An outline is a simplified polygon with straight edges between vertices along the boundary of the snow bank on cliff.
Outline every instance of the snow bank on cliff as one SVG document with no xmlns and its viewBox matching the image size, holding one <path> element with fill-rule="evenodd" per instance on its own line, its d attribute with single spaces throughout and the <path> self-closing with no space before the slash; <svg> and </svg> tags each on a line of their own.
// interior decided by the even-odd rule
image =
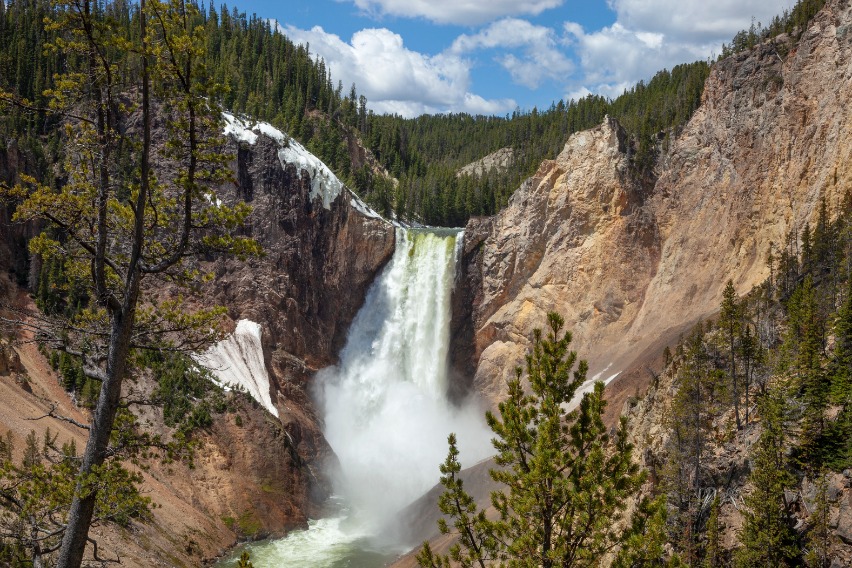
<svg viewBox="0 0 852 568">
<path fill-rule="evenodd" d="M 300 179 L 304 171 L 309 174 L 311 181 L 311 199 L 320 199 L 325 209 L 330 209 L 331 205 L 344 190 L 344 185 L 324 163 L 299 143 L 268 123 L 249 121 L 229 113 L 223 113 L 225 124 L 224 133 L 249 144 L 256 144 L 259 135 L 264 135 L 276 141 L 279 145 L 278 156 L 283 168 L 288 164 L 294 164 Z M 368 217 L 381 218 L 378 214 L 361 201 L 358 197 L 352 194 L 351 205 Z"/>
<path fill-rule="evenodd" d="M 299 143 L 268 123 L 248 120 L 224 111 L 223 116 L 225 122 L 224 135 L 233 137 L 237 140 L 253 145 L 257 143 L 259 135 L 264 135 L 276 141 L 279 145 L 278 158 L 284 168 L 288 164 L 295 164 L 300 180 L 303 171 L 307 171 L 311 180 L 311 199 L 321 199 L 324 208 L 328 209 L 342 192 L 348 192 L 351 197 L 349 204 L 367 218 L 384 219 L 381 215 L 371 208 L 356 194 L 347 188 L 324 163 Z M 398 221 L 390 221 L 396 226 L 403 226 Z"/>
<path fill-rule="evenodd" d="M 215 344 L 205 352 L 194 357 L 197 362 L 211 371 L 217 384 L 225 388 L 242 388 L 271 413 L 277 417 L 279 412 L 272 403 L 270 391 L 270 382 L 264 361 L 261 342 L 261 325 L 246 319 L 239 321 L 233 334 L 226 339 Z"/>
</svg>

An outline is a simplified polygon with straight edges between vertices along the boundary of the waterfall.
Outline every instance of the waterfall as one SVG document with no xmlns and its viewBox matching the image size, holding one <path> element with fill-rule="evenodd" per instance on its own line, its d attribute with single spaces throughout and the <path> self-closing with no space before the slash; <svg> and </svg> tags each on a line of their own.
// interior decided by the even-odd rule
<svg viewBox="0 0 852 568">
<path fill-rule="evenodd" d="M 340 466 L 334 477 L 336 490 L 347 499 L 362 521 L 376 527 L 433 486 L 439 479 L 438 467 L 447 455 L 446 437 L 451 432 L 459 433 L 461 455 L 470 462 L 486 457 L 490 452 L 490 433 L 485 426 L 482 411 L 473 407 L 456 408 L 447 399 L 451 297 L 455 275 L 458 232 L 445 230 L 435 231 L 398 229 L 396 251 L 390 263 L 368 293 L 365 303 L 353 322 L 338 366 L 324 370 L 318 377 L 319 397 L 324 413 L 326 437 L 338 458 Z"/>
<path fill-rule="evenodd" d="M 298 566 L 309 568 L 377 568 L 417 543 L 392 542 L 396 514 L 439 482 L 439 465 L 446 459 L 448 433 L 457 432 L 463 465 L 470 465 L 494 453 L 481 407 L 472 402 L 458 407 L 447 400 L 451 302 L 460 237 L 459 231 L 397 229 L 397 246 L 393 257 L 369 290 L 365 302 L 351 326 L 338 365 L 320 371 L 315 378 L 315 394 L 324 417 L 324 433 L 339 462 L 330 470 L 339 506 L 334 517 L 310 521 L 308 530 L 296 532 L 281 540 L 250 546 L 254 565 L 263 568 Z"/>
</svg>

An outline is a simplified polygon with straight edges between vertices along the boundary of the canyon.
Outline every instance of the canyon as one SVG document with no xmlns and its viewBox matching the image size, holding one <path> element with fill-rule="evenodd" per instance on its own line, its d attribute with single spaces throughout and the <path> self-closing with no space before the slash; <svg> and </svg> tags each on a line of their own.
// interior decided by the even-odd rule
<svg viewBox="0 0 852 568">
<path fill-rule="evenodd" d="M 743 294 L 769 275 L 768 255 L 815 218 L 822 199 L 833 212 L 852 188 L 852 114 L 847 98 L 852 89 L 852 8 L 847 1 L 830 0 L 798 41 L 783 35 L 713 64 L 700 106 L 681 132 L 659 133 L 660 157 L 651 177 L 637 175 L 632 166 L 633 143 L 616 120 L 607 118 L 599 127 L 570 136 L 559 156 L 547 161 L 514 193 L 508 207 L 492 218 L 473 218 L 464 229 L 450 306 L 448 393 L 457 402 L 474 393 L 491 409 L 506 395 L 505 380 L 522 360 L 534 328 L 541 327 L 549 310 L 562 313 L 580 356 L 590 361 L 591 375 L 608 382 L 610 422 L 620 413 L 628 397 L 644 393 L 652 377 L 643 370 L 695 322 L 716 314 L 727 279 Z M 233 414 L 216 415 L 213 426 L 200 434 L 194 470 L 182 464 L 154 465 L 145 474 L 145 488 L 157 504 L 152 522 L 127 529 L 97 528 L 106 547 L 121 551 L 125 566 L 193 566 L 208 561 L 241 539 L 280 536 L 321 514 L 332 487 L 324 469 L 333 456 L 312 391 L 317 371 L 338 363 L 350 327 L 374 283 L 393 256 L 399 240 L 396 226 L 375 214 L 281 133 L 246 118 L 230 117 L 227 144 L 234 180 L 218 191 L 223 202 L 246 201 L 254 208 L 245 231 L 259 241 L 266 254 L 243 263 L 233 259 L 206 259 L 200 266 L 216 276 L 201 294 L 210 302 L 226 306 L 231 331 L 247 320 L 257 326 L 269 391 L 261 395 L 278 417 L 247 397 L 239 399 L 240 425 Z M 63 413 L 82 420 L 84 416 L 58 384 L 56 375 L 33 344 L 17 346 L 2 344 L 0 431 L 11 430 L 20 441 L 31 428 L 41 435 L 47 426 L 81 445 L 84 436 L 70 425 L 47 420 L 32 421 L 55 403 Z M 25 242 L 38 228 L 3 224 L 0 262 L 2 291 L 7 300 L 27 304 Z M 11 144 L 0 155 L 0 177 L 8 181 L 33 167 Z M 660 422 L 657 415 L 637 426 L 637 443 Z M 156 428 L 164 428 L 155 415 L 145 415 Z"/>
</svg>

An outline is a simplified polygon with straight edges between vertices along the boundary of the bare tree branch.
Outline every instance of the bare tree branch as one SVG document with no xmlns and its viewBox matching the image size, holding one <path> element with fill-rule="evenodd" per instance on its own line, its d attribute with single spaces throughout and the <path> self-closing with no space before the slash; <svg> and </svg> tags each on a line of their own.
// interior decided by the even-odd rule
<svg viewBox="0 0 852 568">
<path fill-rule="evenodd" d="M 37 421 L 46 418 L 52 418 L 63 421 L 85 430 L 89 430 L 90 426 L 81 423 L 71 418 L 56 413 L 55 411 L 57 406 L 54 402 L 47 413 L 42 416 L 31 418 L 25 418 L 29 421 Z"/>
</svg>

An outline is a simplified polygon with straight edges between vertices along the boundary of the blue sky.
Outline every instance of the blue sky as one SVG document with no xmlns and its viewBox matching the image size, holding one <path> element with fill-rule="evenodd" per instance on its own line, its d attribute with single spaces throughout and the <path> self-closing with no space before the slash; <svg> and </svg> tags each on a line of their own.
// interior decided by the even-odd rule
<svg viewBox="0 0 852 568">
<path fill-rule="evenodd" d="M 415 116 L 423 113 L 456 112 L 503 115 L 516 109 L 546 108 L 555 100 L 577 98 L 591 92 L 614 97 L 639 80 L 650 78 L 657 70 L 713 56 L 738 30 L 748 28 L 752 21 L 765 22 L 794 4 L 794 0 L 295 0 L 235 0 L 228 5 L 277 21 L 282 31 L 297 43 L 309 43 L 311 52 L 324 58 L 335 80 L 342 80 L 346 93 L 353 81 L 373 111 Z"/>
</svg>

